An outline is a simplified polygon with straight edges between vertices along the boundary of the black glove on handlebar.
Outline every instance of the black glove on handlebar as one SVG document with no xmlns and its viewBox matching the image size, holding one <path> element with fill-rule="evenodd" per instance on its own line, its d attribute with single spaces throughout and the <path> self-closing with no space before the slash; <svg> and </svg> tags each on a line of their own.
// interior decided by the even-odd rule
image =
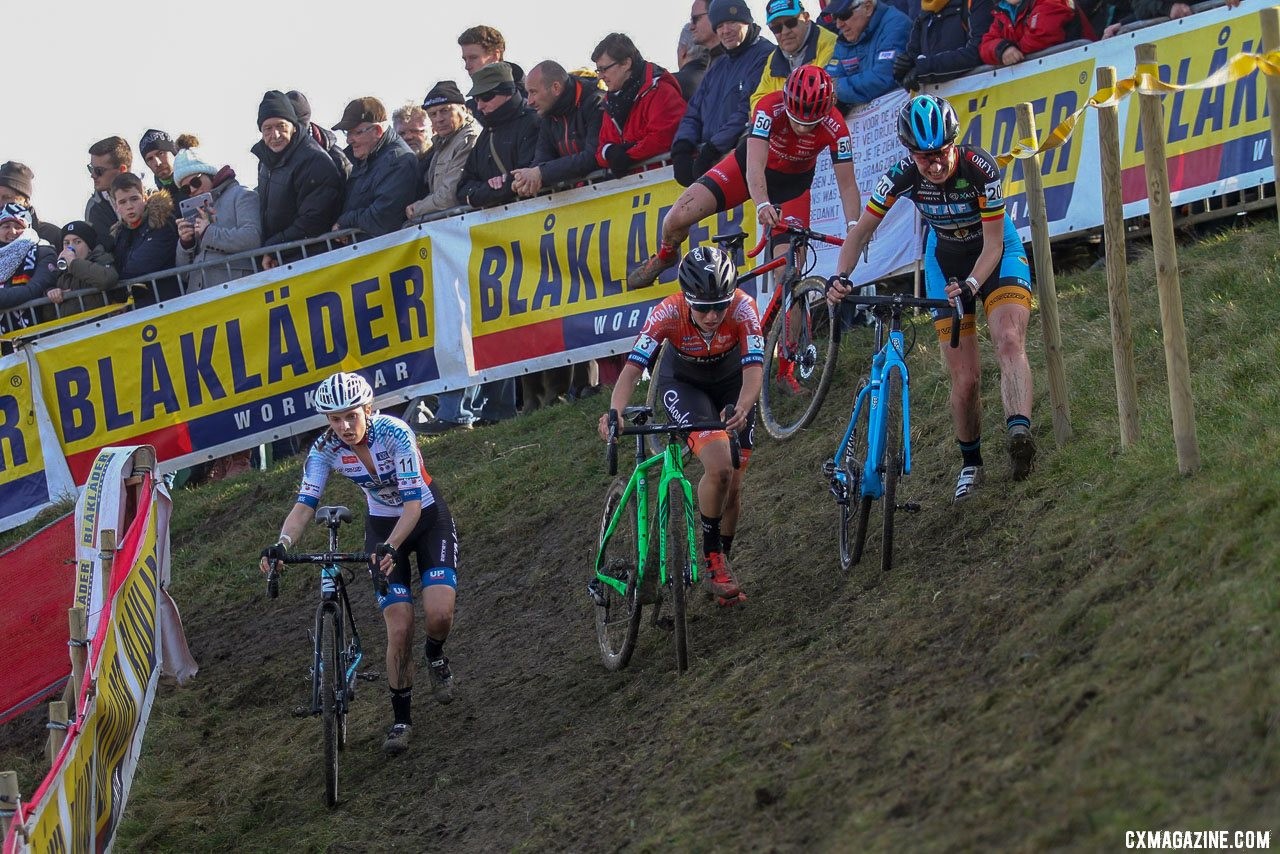
<svg viewBox="0 0 1280 854">
<path fill-rule="evenodd" d="M 271 568 L 274 568 L 275 562 L 284 562 L 286 555 L 286 551 L 285 546 L 278 542 L 262 550 L 261 557 L 267 559 Z"/>
</svg>

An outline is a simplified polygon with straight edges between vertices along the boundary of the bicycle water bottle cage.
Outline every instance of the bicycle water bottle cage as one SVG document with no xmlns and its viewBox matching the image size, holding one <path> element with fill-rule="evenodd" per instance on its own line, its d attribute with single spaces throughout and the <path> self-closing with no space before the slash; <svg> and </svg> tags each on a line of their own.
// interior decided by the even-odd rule
<svg viewBox="0 0 1280 854">
<path fill-rule="evenodd" d="M 354 519 L 351 512 L 346 506 L 322 506 L 317 509 L 315 516 L 316 524 L 324 526 L 332 527 L 342 523 L 349 523 Z"/>
<path fill-rule="evenodd" d="M 633 405 L 625 408 L 623 414 L 624 418 L 628 421 L 638 426 L 642 426 L 648 422 L 652 417 L 653 413 L 653 409 L 646 405 Z"/>
</svg>

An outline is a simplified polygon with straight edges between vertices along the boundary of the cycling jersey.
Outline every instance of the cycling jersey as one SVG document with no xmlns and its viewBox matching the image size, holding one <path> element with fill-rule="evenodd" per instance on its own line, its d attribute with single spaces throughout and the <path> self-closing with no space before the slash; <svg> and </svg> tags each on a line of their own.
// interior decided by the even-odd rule
<svg viewBox="0 0 1280 854">
<path fill-rule="evenodd" d="M 779 91 L 766 95 L 759 100 L 750 124 L 749 137 L 767 140 L 769 147 L 766 168 L 780 172 L 813 174 L 818 154 L 825 148 L 829 150 L 833 164 L 854 162 L 851 136 L 842 114 L 834 105 L 809 134 L 796 133 L 786 114 L 783 93 Z"/>
<path fill-rule="evenodd" d="M 338 471 L 359 486 L 365 493 L 369 515 L 398 518 L 406 501 L 418 500 L 424 510 L 433 503 L 432 492 L 426 487 L 432 482 L 424 467 L 420 451 L 411 428 L 401 420 L 384 414 L 374 414 L 368 420 L 368 427 L 364 441 L 375 464 L 376 472 L 370 473 L 352 448 L 343 442 L 329 429 L 315 441 L 307 456 L 297 502 L 316 508 L 331 471 Z"/>
<path fill-rule="evenodd" d="M 973 146 L 957 146 L 959 161 L 955 173 L 942 184 L 936 184 L 923 177 L 911 156 L 904 157 L 887 171 L 877 184 L 866 206 L 866 212 L 881 219 L 899 198 L 907 198 L 914 202 L 922 217 L 934 230 L 940 245 L 982 245 L 981 222 L 1005 217 L 1001 173 L 994 159 L 983 149 Z"/>
<path fill-rule="evenodd" d="M 714 383 L 741 371 L 742 367 L 750 365 L 763 365 L 763 337 L 755 301 L 741 290 L 735 290 L 730 305 L 720 326 L 710 335 L 702 332 L 693 322 L 685 295 L 681 291 L 666 298 L 653 309 L 633 346 L 627 360 L 643 369 L 650 369 L 663 341 L 670 341 L 675 351 L 675 377 L 695 383 Z"/>
</svg>

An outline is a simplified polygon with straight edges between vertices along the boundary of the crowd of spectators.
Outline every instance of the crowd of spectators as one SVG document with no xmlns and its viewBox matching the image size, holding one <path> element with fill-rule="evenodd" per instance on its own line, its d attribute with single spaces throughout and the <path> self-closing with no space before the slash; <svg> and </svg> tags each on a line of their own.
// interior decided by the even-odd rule
<svg viewBox="0 0 1280 854">
<path fill-rule="evenodd" d="M 457 37 L 466 78 L 437 80 L 420 103 L 408 103 L 391 113 L 376 96 L 356 97 L 331 128 L 314 122 L 309 101 L 300 91 L 267 91 L 257 109 L 256 186 L 250 190 L 229 166 L 202 159 L 197 138 L 149 128 L 136 145 L 150 183 L 134 171 L 133 148 L 120 136 L 105 137 L 87 148 L 92 191 L 82 219 L 60 227 L 40 220 L 34 206 L 35 175 L 18 160 L 0 163 L 0 333 L 33 321 L 7 310 L 42 296 L 58 306 L 70 291 L 115 292 L 117 283 L 149 279 L 130 293 L 135 305 L 148 305 L 286 263 L 316 249 L 297 244 L 328 237 L 320 252 L 354 230 L 365 236 L 382 235 L 464 207 L 485 208 L 578 184 L 601 172 L 618 177 L 649 167 L 656 157 L 670 157 L 678 183 L 687 186 L 735 147 L 759 98 L 780 88 L 792 70 L 802 64 L 821 66 L 834 78 L 839 104 L 849 110 L 898 89 L 949 80 L 983 65 L 1005 66 L 1070 40 L 1110 37 L 1132 21 L 1191 14 L 1188 3 L 1159 0 L 763 0 L 763 23 L 752 11 L 762 0 L 692 0 L 688 22 L 679 24 L 674 70 L 645 57 L 626 33 L 607 33 L 581 66 L 545 58 L 526 71 L 506 57 L 506 39 L 493 26 L 472 26 Z M 528 378 L 519 394 L 510 380 L 443 396 L 438 430 L 512 417 L 522 396 L 525 411 L 596 388 L 595 367 L 582 366 Z M 600 381 L 611 381 L 609 366 L 601 364 Z"/>
</svg>

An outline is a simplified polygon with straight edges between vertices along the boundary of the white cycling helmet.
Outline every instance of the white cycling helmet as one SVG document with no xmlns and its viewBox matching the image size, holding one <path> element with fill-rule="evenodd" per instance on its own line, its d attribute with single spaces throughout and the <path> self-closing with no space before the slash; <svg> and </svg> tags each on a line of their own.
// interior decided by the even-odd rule
<svg viewBox="0 0 1280 854">
<path fill-rule="evenodd" d="M 373 390 L 367 381 L 361 376 L 354 373 L 338 372 L 325 379 L 317 386 L 314 396 L 315 409 L 319 412 L 325 414 L 345 411 L 373 403 Z"/>
</svg>

